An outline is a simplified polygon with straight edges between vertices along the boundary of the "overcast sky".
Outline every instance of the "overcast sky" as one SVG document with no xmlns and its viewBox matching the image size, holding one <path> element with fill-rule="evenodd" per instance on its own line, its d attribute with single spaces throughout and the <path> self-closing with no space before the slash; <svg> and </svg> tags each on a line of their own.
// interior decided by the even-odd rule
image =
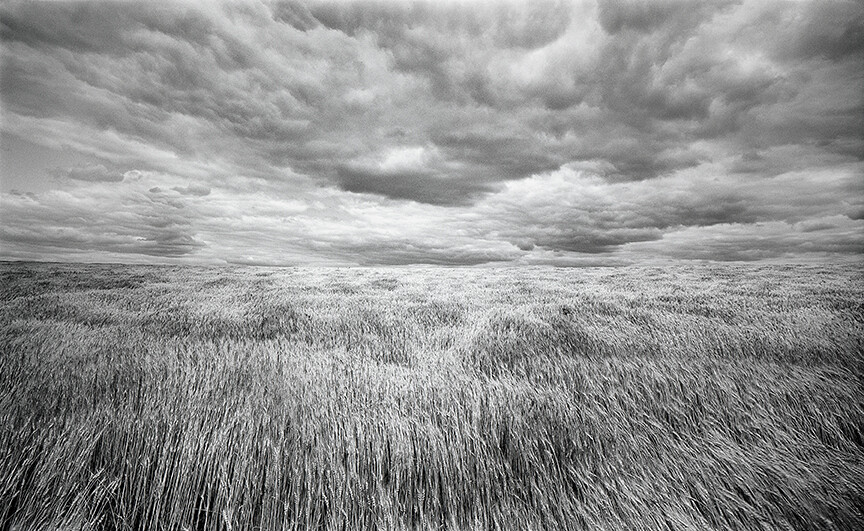
<svg viewBox="0 0 864 531">
<path fill-rule="evenodd" d="M 269 264 L 623 264 L 675 259 L 814 261 L 859 260 L 864 246 L 864 7 L 857 1 L 562 2 L 535 0 L 504 2 L 437 1 L 421 2 L 27 2 L 0 3 L 2 129 L 0 167 L 0 259 Z"/>
</svg>

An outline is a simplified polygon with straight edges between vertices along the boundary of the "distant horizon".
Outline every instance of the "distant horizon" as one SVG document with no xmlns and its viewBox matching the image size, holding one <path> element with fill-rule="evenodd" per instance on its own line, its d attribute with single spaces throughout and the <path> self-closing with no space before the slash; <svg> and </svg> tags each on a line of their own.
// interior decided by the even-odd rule
<svg viewBox="0 0 864 531">
<path fill-rule="evenodd" d="M 465 2 L 240 0 L 233 2 L 12 1 L 0 5 L 0 254 L 3 261 L 217 266 L 332 267 L 426 265 L 488 267 L 536 266 L 591 267 L 703 261 L 723 263 L 864 263 L 864 7 L 855 1 L 694 1 L 518 0 Z"/>
<path fill-rule="evenodd" d="M 437 268 L 446 269 L 458 268 L 473 269 L 538 268 L 582 269 L 601 268 L 605 269 L 620 268 L 644 268 L 716 266 L 793 267 L 861 267 L 864 263 L 855 256 L 828 261 L 815 259 L 794 261 L 771 259 L 754 261 L 695 259 L 671 259 L 623 263 L 601 263 L 572 265 L 552 264 L 515 264 L 511 262 L 490 262 L 469 265 L 453 264 L 410 263 L 404 264 L 308 264 L 250 264 L 226 262 L 194 262 L 188 261 L 166 262 L 147 261 L 137 262 L 74 261 L 0 258 L 0 264 L 27 264 L 73 266 L 136 266 L 159 267 L 222 268 L 263 268 L 284 269 L 288 268 L 307 269 L 408 269 L 412 268 L 433 269 Z"/>
</svg>

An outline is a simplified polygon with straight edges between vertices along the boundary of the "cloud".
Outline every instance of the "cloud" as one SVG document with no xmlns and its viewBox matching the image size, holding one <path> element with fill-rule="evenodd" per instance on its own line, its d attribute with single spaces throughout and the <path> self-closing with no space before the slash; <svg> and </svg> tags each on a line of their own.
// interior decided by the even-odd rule
<svg viewBox="0 0 864 531">
<path fill-rule="evenodd" d="M 804 14 L 794 22 L 793 30 L 790 34 L 783 51 L 795 57 L 810 59 L 819 57 L 834 61 L 839 61 L 849 56 L 856 56 L 860 58 L 864 49 L 864 10 L 858 2 L 837 2 L 832 5 L 821 2 L 811 2 L 804 9 Z"/>
<path fill-rule="evenodd" d="M 738 234 L 750 230 L 755 241 L 763 222 L 780 222 L 798 227 L 801 231 L 813 231 L 824 225 L 823 218 L 836 214 L 836 197 L 845 196 L 860 204 L 864 195 L 859 173 L 861 165 L 823 175 L 800 172 L 786 173 L 769 180 L 752 182 L 746 176 L 737 180 L 720 180 L 722 169 L 708 167 L 653 181 L 609 183 L 596 174 L 568 168 L 508 184 L 500 193 L 488 197 L 478 208 L 484 225 L 522 250 L 531 250 L 535 246 L 550 250 L 593 254 L 615 252 L 635 243 L 665 240 L 665 235 L 687 228 L 736 225 Z M 846 233 L 850 249 L 861 242 L 851 233 Z"/>
<path fill-rule="evenodd" d="M 492 186 L 479 179 L 472 179 L 460 174 L 459 168 L 455 168 L 451 162 L 445 158 L 437 147 L 431 149 L 422 146 L 388 148 L 384 153 L 356 161 L 337 168 L 336 172 L 338 187 L 349 192 L 374 194 L 393 199 L 405 199 L 430 204 L 449 206 L 471 204 L 477 197 L 492 190 Z"/>
<path fill-rule="evenodd" d="M 729 2 L 715 2 L 676 0 L 660 0 L 656 1 L 642 0 L 632 0 L 616 1 L 604 0 L 599 2 L 598 18 L 604 30 L 611 34 L 628 31 L 645 34 L 672 27 L 678 30 L 684 30 L 689 29 L 701 22 L 705 18 L 706 14 L 718 9 Z"/>
<path fill-rule="evenodd" d="M 66 178 L 80 181 L 99 182 L 122 182 L 124 179 L 124 173 L 116 170 L 110 170 L 103 165 L 84 166 L 83 167 L 71 168 L 58 172 L 58 174 Z"/>
<path fill-rule="evenodd" d="M 337 169 L 338 185 L 345 191 L 380 195 L 394 199 L 406 199 L 436 205 L 461 205 L 470 204 L 476 196 L 489 189 L 482 184 L 465 179 L 449 179 L 423 171 L 381 172 L 355 167 L 347 167 Z"/>
<path fill-rule="evenodd" d="M 864 252 L 864 246 L 859 238 L 849 238 L 853 234 L 860 234 L 864 228 L 864 222 L 839 219 L 835 222 L 828 221 L 818 230 L 803 230 L 800 226 L 778 221 L 761 223 L 756 227 L 740 224 L 720 225 L 708 227 L 688 227 L 665 235 L 661 242 L 650 244 L 634 244 L 630 250 L 634 252 L 649 252 L 653 255 L 677 258 L 728 261 L 754 261 L 780 258 L 805 260 L 809 257 L 825 260 L 832 256 L 842 256 L 853 257 Z"/>
<path fill-rule="evenodd" d="M 125 182 L 120 186 L 110 180 L 89 178 L 62 182 L 62 187 L 44 192 L 27 194 L 13 193 L 1 195 L 3 227 L 0 231 L 0 241 L 4 241 L 4 251 L 21 257 L 39 253 L 48 257 L 59 257 L 87 252 L 108 256 L 124 257 L 147 256 L 159 259 L 167 259 L 189 257 L 205 249 L 207 245 L 201 238 L 197 228 L 201 215 L 193 206 L 178 198 L 164 195 L 160 186 L 146 188 L 153 182 L 169 183 L 175 177 L 151 173 Z M 101 175 L 105 169 L 94 172 Z"/>
<path fill-rule="evenodd" d="M 211 191 L 209 187 L 202 185 L 197 185 L 193 184 L 188 186 L 176 186 L 171 189 L 183 195 L 188 196 L 201 197 L 209 195 Z"/>
<path fill-rule="evenodd" d="M 61 255 L 68 251 L 105 251 L 119 255 L 145 255 L 160 258 L 173 258 L 187 256 L 206 246 L 197 238 L 189 218 L 182 213 L 181 205 L 146 200 L 136 194 L 124 196 L 124 208 L 118 208 L 117 200 L 100 194 L 87 196 L 65 193 L 49 193 L 29 202 L 13 197 L 4 197 L 4 219 L 15 219 L 16 223 L 6 223 L 0 231 L 0 238 L 11 251 L 21 252 L 38 250 L 48 256 Z"/>
<path fill-rule="evenodd" d="M 226 3 L 28 2 L 14 0 L 0 5 L 2 134 L 37 148 L 60 169 L 52 174 L 33 162 L 16 165 L 14 186 L 36 195 L 11 194 L 12 180 L 0 186 L 4 213 L 3 252 L 61 257 L 70 254 L 267 263 L 559 263 L 619 263 L 645 256 L 803 256 L 856 253 L 862 236 L 851 230 L 860 219 L 864 152 L 864 95 L 860 89 L 864 8 L 858 2 L 666 1 L 346 2 L 244 1 Z M 697 244 L 687 238 L 708 233 L 726 244 Z M 761 232 L 774 243 L 770 251 L 755 251 Z"/>
</svg>

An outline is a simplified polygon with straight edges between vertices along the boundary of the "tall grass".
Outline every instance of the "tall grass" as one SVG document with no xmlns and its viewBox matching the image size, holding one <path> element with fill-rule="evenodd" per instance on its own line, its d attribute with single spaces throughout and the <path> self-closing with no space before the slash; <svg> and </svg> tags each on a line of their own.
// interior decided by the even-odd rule
<svg viewBox="0 0 864 531">
<path fill-rule="evenodd" d="M 3 263 L 0 267 L 0 521 L 3 529 L 183 530 L 386 529 L 857 529 L 864 520 L 864 275 L 854 267 L 683 266 L 660 269 L 226 269 Z"/>
</svg>

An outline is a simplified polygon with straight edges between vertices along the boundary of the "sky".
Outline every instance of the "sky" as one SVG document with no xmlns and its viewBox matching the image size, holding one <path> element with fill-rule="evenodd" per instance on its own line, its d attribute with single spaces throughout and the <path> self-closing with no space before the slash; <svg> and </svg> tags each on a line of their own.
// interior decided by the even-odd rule
<svg viewBox="0 0 864 531">
<path fill-rule="evenodd" d="M 857 1 L 532 1 L 305 2 L 260 0 L 212 2 L 30 1 L 0 2 L 0 260 L 275 265 L 623 265 L 685 260 L 792 262 L 861 262 L 864 238 L 864 4 Z"/>
</svg>

